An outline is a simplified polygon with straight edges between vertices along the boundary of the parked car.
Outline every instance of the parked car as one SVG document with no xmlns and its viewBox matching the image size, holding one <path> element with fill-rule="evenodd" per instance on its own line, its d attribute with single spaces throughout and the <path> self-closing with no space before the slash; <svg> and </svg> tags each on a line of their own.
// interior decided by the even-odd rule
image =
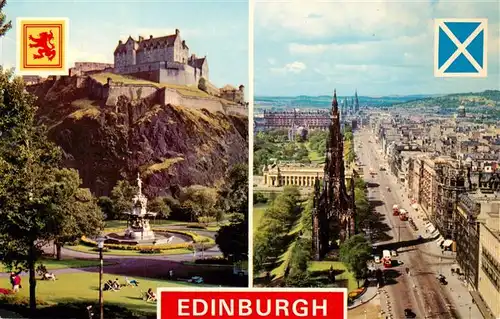
<svg viewBox="0 0 500 319">
<path fill-rule="evenodd" d="M 404 310 L 405 318 L 416 318 L 416 315 L 411 309 L 407 308 L 405 309 Z"/>
<path fill-rule="evenodd" d="M 376 263 L 380 263 L 381 261 L 381 260 L 379 256 L 375 256 L 374 258 L 374 262 Z"/>
<path fill-rule="evenodd" d="M 397 257 L 398 255 L 396 251 L 394 250 L 391 251 L 391 256 L 393 257 Z"/>
</svg>

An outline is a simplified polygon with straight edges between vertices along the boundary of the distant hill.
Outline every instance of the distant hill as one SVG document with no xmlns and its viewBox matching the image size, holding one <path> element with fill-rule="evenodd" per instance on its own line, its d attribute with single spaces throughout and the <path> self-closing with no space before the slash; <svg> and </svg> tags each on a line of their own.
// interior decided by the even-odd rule
<svg viewBox="0 0 500 319">
<path fill-rule="evenodd" d="M 313 96 L 300 95 L 295 97 L 273 96 L 256 96 L 254 99 L 256 109 L 275 109 L 275 110 L 291 108 L 328 108 L 331 106 L 332 96 L 327 95 Z M 409 101 L 421 98 L 429 97 L 429 95 L 412 95 L 408 96 L 388 96 L 376 97 L 360 96 L 358 97 L 360 105 L 375 106 L 385 106 Z M 338 96 L 340 102 L 346 97 L 349 101 L 353 96 Z"/>
<path fill-rule="evenodd" d="M 435 97 L 429 97 L 401 103 L 396 103 L 391 106 L 395 107 L 416 109 L 419 108 L 439 108 L 438 113 L 443 114 L 452 114 L 457 112 L 457 108 L 461 105 L 465 105 L 466 113 L 471 114 L 478 114 L 483 121 L 485 119 L 493 121 L 500 121 L 500 90 L 487 90 L 483 92 L 458 93 Z"/>
<path fill-rule="evenodd" d="M 462 104 L 466 107 L 490 107 L 494 108 L 500 106 L 500 90 L 485 90 L 487 91 L 481 92 L 458 93 L 434 97 L 428 97 L 400 103 L 393 104 L 394 106 L 403 107 L 433 107 L 438 106 L 443 109 L 455 109 Z"/>
<path fill-rule="evenodd" d="M 361 106 L 381 107 L 388 107 L 392 106 L 413 108 L 418 107 L 434 107 L 438 106 L 446 113 L 450 113 L 456 110 L 457 107 L 462 104 L 472 113 L 476 111 L 484 114 L 484 112 L 492 116 L 500 116 L 500 97 L 500 91 L 496 90 L 487 90 L 483 92 L 458 93 L 446 95 L 431 95 L 427 94 L 411 95 L 394 95 L 375 97 L 363 96 L 359 96 L 359 101 Z M 271 109 L 276 110 L 295 108 L 329 108 L 331 105 L 332 96 L 327 95 L 315 96 L 300 95 L 295 97 L 275 96 L 255 96 L 255 110 Z M 345 98 L 350 99 L 353 96 L 339 96 L 339 102 Z"/>
</svg>

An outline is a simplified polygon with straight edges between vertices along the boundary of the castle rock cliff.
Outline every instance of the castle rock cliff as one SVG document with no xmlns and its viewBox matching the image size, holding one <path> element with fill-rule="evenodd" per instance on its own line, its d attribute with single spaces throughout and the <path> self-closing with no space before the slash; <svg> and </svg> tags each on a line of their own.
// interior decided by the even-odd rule
<svg viewBox="0 0 500 319">
<path fill-rule="evenodd" d="M 37 96 L 38 114 L 39 122 L 49 127 L 49 137 L 64 150 L 64 166 L 77 169 L 80 173 L 84 186 L 89 188 L 98 196 L 109 195 L 116 182 L 121 179 L 133 179 L 139 171 L 144 181 L 145 193 L 150 197 L 170 194 L 176 196 L 181 187 L 197 184 L 212 186 L 221 184 L 228 168 L 235 164 L 248 163 L 248 118 L 244 116 L 232 115 L 168 104 L 162 105 L 150 99 L 136 99 L 120 95 L 115 105 L 107 105 L 105 100 L 92 100 L 87 87 L 80 85 L 78 77 L 63 77 L 55 80 L 29 86 L 26 89 Z"/>
</svg>

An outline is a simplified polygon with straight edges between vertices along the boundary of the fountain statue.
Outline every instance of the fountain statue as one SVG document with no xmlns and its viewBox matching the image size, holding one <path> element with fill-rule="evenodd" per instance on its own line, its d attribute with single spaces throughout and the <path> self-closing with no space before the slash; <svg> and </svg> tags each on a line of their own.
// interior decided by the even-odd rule
<svg viewBox="0 0 500 319">
<path fill-rule="evenodd" d="M 150 226 L 148 217 L 157 215 L 155 214 L 157 213 L 147 212 L 147 199 L 142 193 L 142 181 L 138 172 L 137 181 L 138 187 L 138 191 L 136 195 L 132 198 L 133 203 L 133 207 L 132 212 L 126 212 L 127 215 L 129 215 L 129 225 L 125 233 L 125 237 L 131 239 L 138 241 L 155 241 L 155 235 Z"/>
</svg>

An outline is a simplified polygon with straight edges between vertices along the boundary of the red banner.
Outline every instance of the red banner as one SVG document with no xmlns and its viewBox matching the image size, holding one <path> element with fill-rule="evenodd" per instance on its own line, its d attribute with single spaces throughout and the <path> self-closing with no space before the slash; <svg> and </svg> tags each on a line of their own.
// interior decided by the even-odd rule
<svg viewBox="0 0 500 319">
<path fill-rule="evenodd" d="M 236 289 L 226 288 L 174 289 L 158 288 L 158 319 L 205 318 L 246 318 L 250 319 L 263 318 L 313 318 L 347 319 L 347 289 L 268 289 L 240 288 Z"/>
</svg>

